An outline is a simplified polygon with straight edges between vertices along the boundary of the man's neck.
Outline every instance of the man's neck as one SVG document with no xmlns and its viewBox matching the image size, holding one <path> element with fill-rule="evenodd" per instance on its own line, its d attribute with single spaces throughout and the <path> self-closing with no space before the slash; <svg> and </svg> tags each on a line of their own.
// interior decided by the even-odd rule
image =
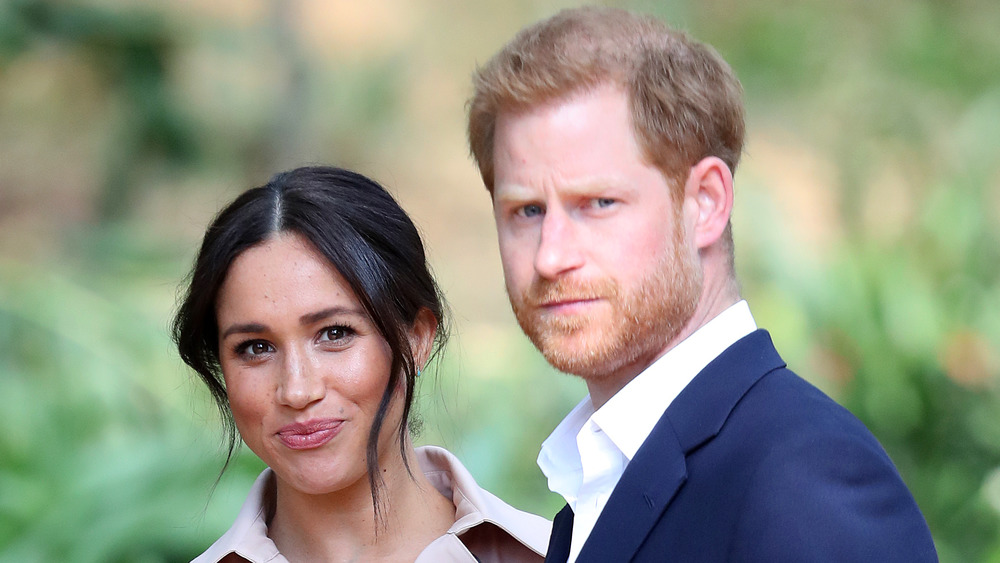
<svg viewBox="0 0 1000 563">
<path fill-rule="evenodd" d="M 588 379 L 587 384 L 593 406 L 596 411 L 638 375 L 655 362 L 695 332 L 741 299 L 733 281 L 728 278 L 718 280 L 720 283 L 706 284 L 694 312 L 678 333 L 667 342 L 665 346 L 651 353 L 643 355 L 612 373 L 601 377 Z"/>
</svg>

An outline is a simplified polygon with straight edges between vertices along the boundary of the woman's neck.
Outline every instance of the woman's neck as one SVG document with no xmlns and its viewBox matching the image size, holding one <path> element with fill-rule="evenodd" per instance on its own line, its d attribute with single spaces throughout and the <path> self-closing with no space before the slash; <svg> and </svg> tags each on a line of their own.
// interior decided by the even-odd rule
<svg viewBox="0 0 1000 563">
<path fill-rule="evenodd" d="M 290 562 L 319 560 L 331 561 L 412 561 L 432 541 L 446 532 L 454 522 L 454 504 L 434 488 L 419 469 L 412 446 L 407 446 L 407 455 L 412 478 L 406 469 L 398 450 L 394 448 L 380 456 L 384 461 L 381 465 L 383 484 L 379 491 L 380 517 L 377 524 L 368 479 L 362 479 L 348 488 L 325 495 L 303 494 L 277 480 L 275 515 L 269 524 L 268 534 L 281 552 Z"/>
</svg>

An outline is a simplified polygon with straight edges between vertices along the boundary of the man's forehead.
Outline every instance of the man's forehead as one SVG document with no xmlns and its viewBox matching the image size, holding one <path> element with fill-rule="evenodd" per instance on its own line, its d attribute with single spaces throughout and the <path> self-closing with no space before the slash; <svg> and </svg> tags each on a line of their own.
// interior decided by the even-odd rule
<svg viewBox="0 0 1000 563">
<path fill-rule="evenodd" d="M 535 115 L 557 111 L 565 107 L 606 92 L 613 92 L 627 103 L 629 98 L 628 92 L 623 85 L 615 81 L 607 80 L 584 84 L 561 91 L 554 92 L 549 95 L 523 102 L 506 103 L 499 107 L 496 116 L 497 125 L 504 121 L 526 116 Z"/>
</svg>

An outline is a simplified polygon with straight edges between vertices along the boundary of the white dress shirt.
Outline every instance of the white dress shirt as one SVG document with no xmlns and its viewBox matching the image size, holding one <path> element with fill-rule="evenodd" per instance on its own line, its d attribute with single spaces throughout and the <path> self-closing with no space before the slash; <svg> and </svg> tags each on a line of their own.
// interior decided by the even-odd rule
<svg viewBox="0 0 1000 563">
<path fill-rule="evenodd" d="M 595 412 L 590 396 L 585 397 L 563 420 L 543 443 L 537 462 L 547 479 L 550 490 L 563 496 L 575 514 L 568 563 L 574 562 L 626 467 L 670 404 L 700 371 L 727 348 L 758 328 L 745 301 L 741 301 L 728 308 L 674 347 L 639 374 Z"/>
</svg>

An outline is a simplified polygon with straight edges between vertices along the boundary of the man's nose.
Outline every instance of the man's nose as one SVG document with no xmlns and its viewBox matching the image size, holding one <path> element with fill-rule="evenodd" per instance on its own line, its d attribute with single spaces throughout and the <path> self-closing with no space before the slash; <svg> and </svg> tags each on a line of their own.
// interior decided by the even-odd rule
<svg viewBox="0 0 1000 563">
<path fill-rule="evenodd" d="M 310 361 L 306 354 L 297 350 L 291 350 L 285 354 L 282 369 L 282 375 L 277 392 L 279 403 L 295 409 L 303 409 L 314 402 L 322 399 L 325 393 L 325 384 L 319 371 Z"/>
<path fill-rule="evenodd" d="M 540 237 L 534 263 L 535 270 L 540 277 L 551 280 L 555 279 L 566 273 L 582 266 L 584 262 L 584 256 L 580 245 L 578 229 L 573 220 L 564 210 L 553 205 L 547 210 L 542 222 Z"/>
</svg>

